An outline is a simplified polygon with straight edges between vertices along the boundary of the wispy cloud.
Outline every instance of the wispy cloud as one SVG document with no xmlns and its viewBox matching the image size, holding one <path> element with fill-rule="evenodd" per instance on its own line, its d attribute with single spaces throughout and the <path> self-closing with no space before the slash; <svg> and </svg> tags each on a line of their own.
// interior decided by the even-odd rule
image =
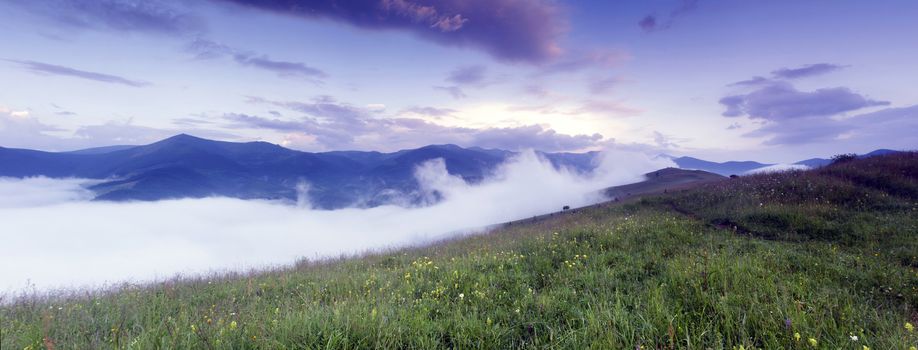
<svg viewBox="0 0 918 350">
<path fill-rule="evenodd" d="M 775 77 L 787 79 L 793 79 L 825 74 L 845 68 L 845 66 L 827 63 L 819 63 L 806 65 L 796 68 L 783 68 L 773 71 L 772 73 Z"/>
<path fill-rule="evenodd" d="M 475 128 L 446 126 L 416 117 L 377 117 L 369 110 L 336 101 L 327 97 L 308 102 L 292 101 L 275 101 L 252 97 L 248 102 L 277 106 L 305 114 L 297 118 L 269 118 L 246 114 L 229 113 L 223 117 L 234 128 L 266 129 L 290 134 L 290 139 L 302 143 L 294 146 L 304 149 L 352 149 L 357 146 L 372 149 L 397 149 L 412 148 L 430 144 L 451 143 L 466 146 L 476 146 L 514 150 L 530 148 L 546 151 L 575 151 L 597 146 L 605 140 L 599 133 L 571 135 L 559 133 L 542 125 L 530 125 L 502 128 Z M 431 108 L 408 109 L 407 114 L 442 114 L 455 112 L 451 110 Z"/>
<path fill-rule="evenodd" d="M 324 78 L 328 76 L 324 71 L 311 67 L 299 62 L 294 62 L 273 60 L 266 56 L 254 56 L 242 54 L 238 54 L 234 56 L 234 60 L 240 64 L 274 72 L 283 77 L 296 77 L 319 78 Z"/>
<path fill-rule="evenodd" d="M 54 20 L 57 24 L 68 27 L 108 30 L 123 32 L 127 31 L 155 33 L 171 35 L 181 35 L 205 31 L 205 25 L 200 18 L 184 11 L 176 5 L 182 3 L 153 0 L 46 0 L 39 1 L 24 0 L 9 0 L 10 3 L 17 5 L 31 12 Z"/>
<path fill-rule="evenodd" d="M 639 27 L 644 31 L 649 33 L 651 32 L 669 29 L 677 19 L 697 9 L 699 0 L 681 0 L 680 5 L 668 13 L 668 17 L 660 19 L 656 14 L 649 14 L 642 18 L 638 23 Z"/>
<path fill-rule="evenodd" d="M 103 73 L 80 70 L 74 68 L 27 60 L 8 60 L 5 61 L 16 63 L 25 69 L 40 74 L 66 76 L 107 83 L 125 85 L 133 87 L 144 87 L 152 84 L 145 81 L 129 79 L 124 77 Z"/>
<path fill-rule="evenodd" d="M 233 61 L 243 66 L 251 67 L 275 73 L 281 77 L 288 77 L 312 79 L 318 79 L 327 78 L 328 74 L 322 70 L 300 62 L 277 60 L 273 59 L 266 55 L 253 53 L 252 51 L 239 49 L 209 40 L 201 38 L 197 38 L 185 46 L 185 50 L 195 55 L 196 59 L 215 59 L 227 56 L 232 57 Z"/>
</svg>

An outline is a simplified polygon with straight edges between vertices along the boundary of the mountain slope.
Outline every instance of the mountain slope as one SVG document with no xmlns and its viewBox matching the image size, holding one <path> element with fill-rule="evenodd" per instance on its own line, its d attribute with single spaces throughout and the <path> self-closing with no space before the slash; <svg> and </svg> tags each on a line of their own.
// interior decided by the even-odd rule
<svg viewBox="0 0 918 350">
<path fill-rule="evenodd" d="M 304 262 L 270 271 L 179 278 L 143 286 L 131 286 L 100 293 L 25 294 L 0 306 L 0 348 L 101 348 L 262 349 L 285 348 L 504 349 L 527 348 L 578 349 L 906 349 L 918 343 L 918 334 L 913 330 L 918 312 L 918 243 L 915 205 L 918 201 L 918 153 L 905 153 L 856 160 L 811 171 L 744 176 L 620 204 L 605 203 L 571 212 L 515 222 L 487 234 L 454 239 L 436 245 L 320 262 Z"/>
</svg>

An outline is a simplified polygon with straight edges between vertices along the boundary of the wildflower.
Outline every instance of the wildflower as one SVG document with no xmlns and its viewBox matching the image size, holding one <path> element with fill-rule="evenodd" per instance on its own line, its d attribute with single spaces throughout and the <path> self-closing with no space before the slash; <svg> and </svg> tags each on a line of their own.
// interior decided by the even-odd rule
<svg viewBox="0 0 918 350">
<path fill-rule="evenodd" d="M 493 325 L 492 324 L 492 320 L 489 316 L 486 320 L 486 324 L 489 326 Z"/>
<path fill-rule="evenodd" d="M 818 345 L 818 341 L 814 338 L 810 338 L 809 337 L 808 342 L 810 345 L 810 346 L 815 347 Z"/>
<path fill-rule="evenodd" d="M 917 346 L 912 346 L 908 349 L 911 350 L 918 350 L 918 348 L 915 347 Z"/>
<path fill-rule="evenodd" d="M 864 345 L 862 346 L 862 350 L 870 350 L 870 348 L 868 346 Z"/>
<path fill-rule="evenodd" d="M 192 332 L 196 332 L 197 331 L 197 327 L 193 324 L 192 323 L 191 328 Z"/>
<path fill-rule="evenodd" d="M 799 342 L 801 338 L 801 336 L 799 332 L 795 332 L 794 335 L 795 341 L 798 341 Z"/>
<path fill-rule="evenodd" d="M 790 329 L 792 327 L 792 323 L 791 319 L 787 318 L 786 320 L 785 318 L 785 327 L 786 329 Z"/>
<path fill-rule="evenodd" d="M 230 323 L 229 327 L 231 330 L 235 330 L 238 326 L 237 322 L 235 320 Z"/>
<path fill-rule="evenodd" d="M 907 331 L 912 332 L 914 331 L 914 327 L 911 323 L 907 322 L 906 322 L 904 326 Z"/>
<path fill-rule="evenodd" d="M 459 296 L 460 300 L 464 299 L 464 293 L 460 293 Z"/>
<path fill-rule="evenodd" d="M 851 340 L 856 342 L 859 339 L 857 335 L 850 335 L 850 338 Z"/>
</svg>

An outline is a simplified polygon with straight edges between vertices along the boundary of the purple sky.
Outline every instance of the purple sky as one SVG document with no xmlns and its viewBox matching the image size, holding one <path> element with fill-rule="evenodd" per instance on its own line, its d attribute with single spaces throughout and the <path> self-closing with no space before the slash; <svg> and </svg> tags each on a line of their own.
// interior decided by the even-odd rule
<svg viewBox="0 0 918 350">
<path fill-rule="evenodd" d="M 527 0 L 359 0 L 347 1 L 257 0 L 150 1 L 128 0 L 0 0 L 0 121 L 0 146 L 54 150 L 67 150 L 117 144 L 144 144 L 182 132 L 209 138 L 234 141 L 263 140 L 306 151 L 350 149 L 388 151 L 442 143 L 509 149 L 535 148 L 546 151 L 582 151 L 613 147 L 698 156 L 715 160 L 742 159 L 783 162 L 847 152 L 866 152 L 877 148 L 918 149 L 918 43 L 918 1 L 760 1 L 664 0 L 655 1 Z"/>
</svg>

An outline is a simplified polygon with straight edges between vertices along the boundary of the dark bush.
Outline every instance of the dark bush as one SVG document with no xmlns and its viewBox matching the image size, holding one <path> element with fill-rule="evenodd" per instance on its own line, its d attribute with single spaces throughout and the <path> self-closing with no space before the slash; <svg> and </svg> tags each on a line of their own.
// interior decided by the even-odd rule
<svg viewBox="0 0 918 350">
<path fill-rule="evenodd" d="M 849 162 L 857 159 L 857 155 L 853 153 L 848 153 L 846 154 L 839 154 L 832 157 L 832 164 L 836 164 Z"/>
</svg>

